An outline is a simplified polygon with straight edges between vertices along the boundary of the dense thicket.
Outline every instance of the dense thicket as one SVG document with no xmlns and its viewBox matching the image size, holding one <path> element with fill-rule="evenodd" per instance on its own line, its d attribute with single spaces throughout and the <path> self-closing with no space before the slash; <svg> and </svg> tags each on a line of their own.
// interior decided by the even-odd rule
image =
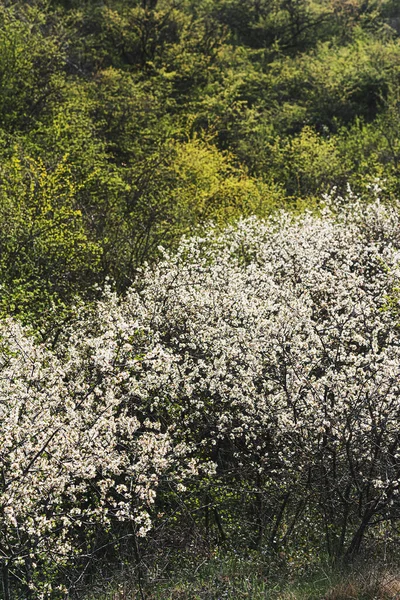
<svg viewBox="0 0 400 600">
<path fill-rule="evenodd" d="M 324 210 L 323 219 L 308 214 L 294 219 L 285 213 L 264 223 L 250 217 L 216 237 L 213 230 L 205 237 L 183 241 L 177 253 L 144 272 L 140 286 L 131 288 L 123 301 L 111 293 L 90 311 L 82 310 L 51 351 L 33 341 L 11 321 L 1 324 L 0 418 L 1 422 L 0 541 L 4 597 L 56 598 L 81 593 L 87 576 L 98 578 L 109 562 L 128 558 L 139 565 L 141 553 L 152 543 L 165 555 L 178 544 L 183 552 L 195 542 L 222 543 L 238 552 L 259 549 L 267 558 L 286 552 L 304 565 L 323 553 L 334 559 L 354 556 L 363 544 L 388 543 L 396 535 L 400 516 L 400 458 L 399 419 L 400 343 L 389 302 L 399 282 L 400 214 L 376 202 L 367 208 L 357 203 L 349 210 L 335 203 Z"/>
<path fill-rule="evenodd" d="M 241 215 L 265 215 L 278 206 L 298 207 L 318 203 L 321 193 L 336 185 L 342 191 L 348 181 L 359 194 L 378 176 L 389 198 L 398 194 L 400 26 L 396 0 L 188 0 L 28 1 L 8 0 L 0 5 L 0 233 L 1 311 L 34 323 L 45 334 L 68 315 L 68 307 L 75 295 L 89 299 L 96 295 L 96 286 L 110 276 L 122 291 L 136 278 L 138 266 L 157 257 L 159 243 L 173 247 L 182 234 L 192 232 L 211 219 L 222 225 Z"/>
<path fill-rule="evenodd" d="M 361 548 L 395 536 L 400 512 L 398 269 L 400 246 L 399 196 L 400 132 L 400 16 L 397 0 L 5 0 L 0 5 L 0 577 L 4 599 L 82 597 L 86 583 L 126 562 L 140 568 L 157 562 L 157 553 L 173 546 L 195 552 L 220 546 L 306 563 L 324 552 L 333 562 L 354 556 Z"/>
</svg>

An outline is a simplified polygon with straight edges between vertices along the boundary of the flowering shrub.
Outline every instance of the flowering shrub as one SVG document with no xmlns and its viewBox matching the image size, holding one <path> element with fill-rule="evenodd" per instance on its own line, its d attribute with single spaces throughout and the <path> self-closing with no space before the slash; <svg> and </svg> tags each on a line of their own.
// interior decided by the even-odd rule
<svg viewBox="0 0 400 600">
<path fill-rule="evenodd" d="M 191 440 L 194 455 L 215 462 L 218 480 L 227 488 L 246 488 L 265 495 L 264 506 L 253 507 L 258 525 L 257 542 L 286 543 L 303 515 L 305 521 L 327 525 L 326 544 L 331 555 L 356 552 L 367 529 L 375 521 L 397 516 L 399 461 L 398 437 L 399 401 L 399 335 L 390 311 L 383 310 L 398 276 L 399 222 L 397 210 L 385 208 L 377 202 L 367 207 L 357 203 L 347 210 L 331 205 L 319 219 L 307 214 L 296 220 L 285 214 L 264 224 L 256 219 L 245 220 L 219 237 L 183 241 L 178 253 L 145 274 L 142 292 L 131 291 L 121 309 L 125 320 L 138 313 L 150 331 L 148 354 L 143 357 L 140 394 L 151 412 L 174 428 L 175 441 Z"/>
<path fill-rule="evenodd" d="M 52 588 L 51 581 L 83 555 L 90 556 L 95 549 L 93 536 L 99 528 L 107 530 L 114 520 L 129 522 L 138 536 L 145 535 L 150 527 L 147 507 L 152 503 L 158 474 L 168 466 L 169 441 L 156 424 L 145 427 L 121 405 L 114 376 L 92 361 L 91 368 L 97 367 L 96 374 L 84 369 L 90 365 L 86 356 L 78 357 L 72 347 L 69 357 L 62 362 L 54 355 L 25 336 L 20 327 L 12 323 L 4 323 L 1 333 L 2 352 L 0 388 L 1 433 L 0 444 L 1 468 L 0 493 L 0 546 L 5 594 L 7 599 L 9 578 L 20 582 L 26 594 L 33 593 L 33 597 L 58 597 L 66 587 Z M 90 560 L 84 560 L 84 568 L 88 567 Z"/>
<path fill-rule="evenodd" d="M 1 408 L 1 453 L 2 457 L 0 547 L 8 577 L 18 578 L 45 595 L 50 593 L 39 575 L 95 553 L 94 527 L 106 530 L 121 520 L 135 537 L 148 535 L 153 512 L 169 509 L 157 499 L 157 491 L 169 486 L 182 495 L 198 490 L 197 512 L 206 489 L 205 511 L 211 506 L 220 537 L 242 536 L 246 543 L 270 550 L 281 548 L 307 534 L 311 545 L 324 545 L 331 556 L 357 553 L 366 534 L 400 516 L 399 492 L 400 484 L 400 341 L 398 329 L 387 304 L 397 284 L 400 241 L 400 219 L 397 211 L 375 202 L 367 206 L 354 201 L 350 208 L 329 200 L 320 218 L 309 214 L 296 218 L 284 214 L 265 222 L 250 217 L 218 236 L 211 230 L 207 237 L 183 240 L 177 253 L 144 272 L 140 282 L 121 300 L 109 292 L 93 311 L 81 314 L 52 352 L 35 344 L 12 322 L 2 325 Z"/>
</svg>

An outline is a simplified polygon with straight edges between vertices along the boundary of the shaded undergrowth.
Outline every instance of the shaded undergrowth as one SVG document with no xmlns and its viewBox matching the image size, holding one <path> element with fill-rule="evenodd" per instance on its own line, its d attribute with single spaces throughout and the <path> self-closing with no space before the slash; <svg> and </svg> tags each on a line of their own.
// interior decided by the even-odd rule
<svg viewBox="0 0 400 600">
<path fill-rule="evenodd" d="M 181 569 L 176 568 L 172 573 L 150 573 L 147 581 L 138 583 L 137 575 L 128 569 L 109 584 L 107 589 L 99 587 L 98 591 L 88 596 L 87 600 L 245 600 L 393 600 L 400 599 L 400 568 L 396 565 L 362 559 L 351 565 L 333 568 L 323 564 L 311 570 L 301 569 L 296 573 L 291 571 L 290 565 L 270 565 L 255 557 L 246 558 L 230 555 L 222 558 L 213 557 L 195 562 L 191 565 L 182 563 Z"/>
</svg>

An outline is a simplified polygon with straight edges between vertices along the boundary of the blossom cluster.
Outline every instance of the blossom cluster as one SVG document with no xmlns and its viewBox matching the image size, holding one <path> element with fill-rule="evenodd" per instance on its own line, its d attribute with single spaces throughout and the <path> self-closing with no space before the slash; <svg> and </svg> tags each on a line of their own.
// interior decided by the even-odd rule
<svg viewBox="0 0 400 600">
<path fill-rule="evenodd" d="M 328 199 L 320 216 L 308 213 L 295 217 L 283 212 L 267 221 L 244 219 L 219 234 L 211 228 L 207 236 L 182 240 L 178 251 L 143 272 L 139 282 L 121 299 L 109 291 L 93 310 L 82 311 L 52 351 L 36 343 L 13 322 L 4 323 L 1 330 L 0 429 L 0 553 L 11 574 L 33 586 L 36 565 L 58 565 L 93 549 L 86 537 L 93 526 L 108 528 L 116 521 L 133 524 L 135 535 L 146 536 L 151 528 L 152 509 L 164 480 L 181 492 L 206 480 L 210 496 L 215 485 L 221 502 L 221 489 L 253 490 L 267 501 L 248 511 L 246 522 L 253 516 L 258 525 L 259 543 L 274 546 L 288 543 L 297 530 L 321 526 L 329 554 L 355 553 L 375 523 L 400 518 L 400 336 L 392 308 L 399 277 L 400 219 L 398 211 L 375 201 L 368 205 Z"/>
<path fill-rule="evenodd" d="M 136 535 L 145 536 L 150 528 L 149 507 L 153 503 L 159 475 L 168 468 L 170 448 L 168 436 L 161 432 L 157 423 L 142 423 L 121 402 L 117 381 L 122 378 L 119 372 L 110 370 L 104 362 L 102 368 L 87 347 L 79 357 L 73 344 L 61 359 L 25 334 L 17 323 L 5 322 L 1 329 L 0 398 L 0 465 L 1 470 L 0 493 L 0 558 L 5 578 L 20 582 L 24 589 L 33 591 L 36 597 L 56 597 L 62 591 L 53 589 L 47 573 L 68 568 L 80 555 L 93 552 L 91 536 L 100 528 L 107 531 L 114 521 L 129 522 Z M 67 587 L 74 585 L 71 579 Z"/>
</svg>

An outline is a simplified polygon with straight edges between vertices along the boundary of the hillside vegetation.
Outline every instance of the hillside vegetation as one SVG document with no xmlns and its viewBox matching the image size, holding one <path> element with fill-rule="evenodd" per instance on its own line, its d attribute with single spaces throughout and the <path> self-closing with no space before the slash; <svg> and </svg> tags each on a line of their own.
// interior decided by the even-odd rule
<svg viewBox="0 0 400 600">
<path fill-rule="evenodd" d="M 169 597 L 165 581 L 175 581 L 171 598 L 334 598 L 394 596 L 400 585 L 387 563 L 396 559 L 400 510 L 399 291 L 400 223 L 400 12 L 397 0 L 6 0 L 0 3 L 0 588 L 5 600 L 87 598 L 110 587 L 113 597 Z M 385 568 L 369 585 L 353 576 L 306 593 L 282 588 L 281 583 L 352 565 L 361 556 L 370 562 L 384 556 Z M 244 575 L 236 586 L 232 568 Z"/>
<path fill-rule="evenodd" d="M 398 196 L 400 20 L 396 0 L 170 0 L 46 1 L 3 2 L 0 7 L 0 250 L 3 314 L 17 316 L 47 333 L 68 315 L 68 308 L 75 296 L 89 300 L 97 296 L 96 287 L 109 277 L 122 292 L 136 279 L 139 267 L 159 256 L 158 245 L 174 247 L 182 234 L 192 234 L 211 220 L 222 226 L 243 215 L 265 216 L 278 207 L 293 209 L 317 206 L 323 193 L 335 186 L 341 194 L 349 184 L 354 192 L 363 195 L 378 177 L 388 199 Z"/>
</svg>

